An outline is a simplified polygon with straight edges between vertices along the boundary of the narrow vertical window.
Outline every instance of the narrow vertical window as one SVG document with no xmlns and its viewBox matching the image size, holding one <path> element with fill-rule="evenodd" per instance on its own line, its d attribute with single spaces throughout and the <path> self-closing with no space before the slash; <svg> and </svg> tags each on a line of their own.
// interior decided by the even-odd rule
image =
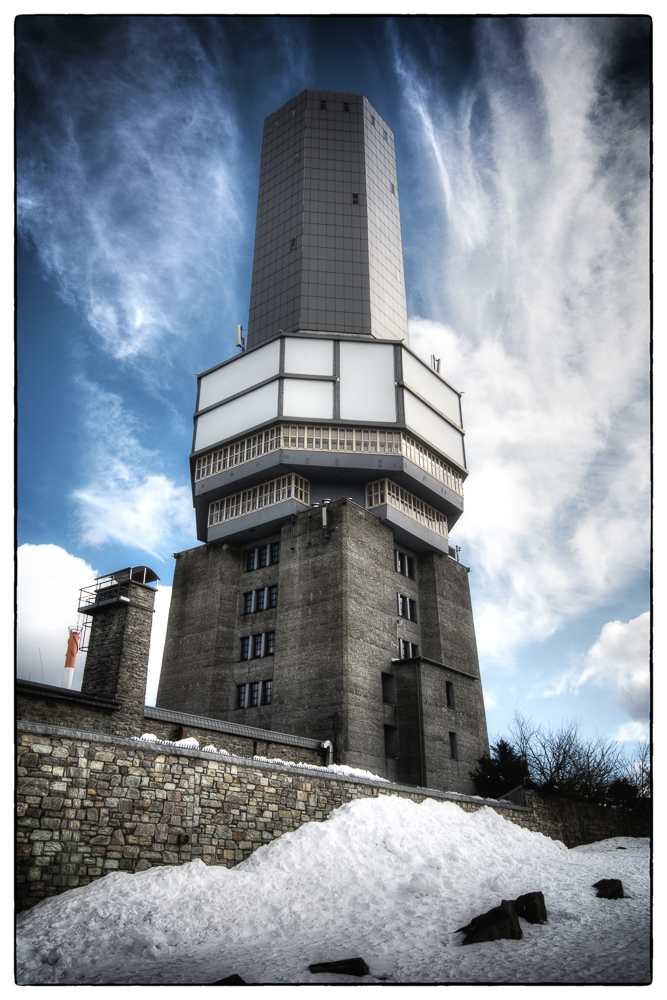
<svg viewBox="0 0 667 1000">
<path fill-rule="evenodd" d="M 250 684 L 250 696 L 249 707 L 255 707 L 259 705 L 260 682 L 254 682 Z"/>
<path fill-rule="evenodd" d="M 395 193 L 395 187 L 393 183 L 390 183 L 390 190 L 392 195 L 396 194 Z"/>
<path fill-rule="evenodd" d="M 246 571 L 250 571 L 256 569 L 256 550 L 252 550 L 246 552 L 246 563 L 245 565 Z"/>
<path fill-rule="evenodd" d="M 273 655 L 275 650 L 275 631 L 270 632 L 266 633 L 266 640 L 265 655 Z"/>
<path fill-rule="evenodd" d="M 352 204 L 354 205 L 358 205 L 359 201 L 359 197 L 358 193 L 353 193 L 352 196 Z"/>
<path fill-rule="evenodd" d="M 454 695 L 454 686 L 452 681 L 446 681 L 446 703 L 447 707 L 453 709 L 455 708 Z"/>
<path fill-rule="evenodd" d="M 269 607 L 274 609 L 277 605 L 277 601 L 278 585 L 272 585 L 269 589 Z"/>
<path fill-rule="evenodd" d="M 275 542 L 271 544 L 270 550 L 271 560 L 270 558 L 271 564 L 276 564 L 279 562 L 280 542 Z"/>
<path fill-rule="evenodd" d="M 259 566 L 264 567 L 268 565 L 268 560 L 267 562 L 268 554 L 268 547 L 269 546 L 265 545 L 259 548 Z"/>
<path fill-rule="evenodd" d="M 270 705 L 272 702 L 272 695 L 273 681 L 270 679 L 263 681 L 262 704 L 266 705 Z"/>
<path fill-rule="evenodd" d="M 246 707 L 246 684 L 241 684 L 237 685 L 236 692 L 236 709 L 242 709 Z"/>
<path fill-rule="evenodd" d="M 296 238 L 292 238 L 291 240 L 290 247 L 290 251 L 292 251 L 296 250 Z"/>
<path fill-rule="evenodd" d="M 458 759 L 457 736 L 456 732 L 449 732 L 450 752 L 450 757 L 453 759 Z"/>
<path fill-rule="evenodd" d="M 344 102 L 343 105 L 343 112 L 349 112 L 349 104 L 348 102 Z"/>
<path fill-rule="evenodd" d="M 326 110 L 327 106 L 327 104 L 326 100 L 321 100 L 320 103 L 320 109 L 322 110 Z"/>
<path fill-rule="evenodd" d="M 260 611 L 265 609 L 266 603 L 265 599 L 266 597 L 266 589 L 261 589 L 256 592 L 256 610 Z"/>
<path fill-rule="evenodd" d="M 244 594 L 243 599 L 243 613 L 248 614 L 252 612 L 253 596 L 253 591 Z"/>
<path fill-rule="evenodd" d="M 242 637 L 240 641 L 240 660 L 248 660 L 250 655 L 250 637 Z"/>
<path fill-rule="evenodd" d="M 254 658 L 262 656 L 263 634 L 253 635 L 253 656 Z"/>
<path fill-rule="evenodd" d="M 386 142 L 387 140 L 388 142 L 388 134 L 386 130 L 383 130 L 383 136 Z"/>
</svg>

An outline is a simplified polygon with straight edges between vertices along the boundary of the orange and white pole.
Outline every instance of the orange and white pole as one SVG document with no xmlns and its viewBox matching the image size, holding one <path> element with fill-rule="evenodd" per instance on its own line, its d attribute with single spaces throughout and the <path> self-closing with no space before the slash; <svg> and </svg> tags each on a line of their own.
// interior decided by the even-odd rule
<svg viewBox="0 0 667 1000">
<path fill-rule="evenodd" d="M 63 687 L 71 690 L 73 681 L 75 661 L 78 650 L 79 640 L 79 629 L 76 627 L 70 627 L 63 677 Z"/>
</svg>

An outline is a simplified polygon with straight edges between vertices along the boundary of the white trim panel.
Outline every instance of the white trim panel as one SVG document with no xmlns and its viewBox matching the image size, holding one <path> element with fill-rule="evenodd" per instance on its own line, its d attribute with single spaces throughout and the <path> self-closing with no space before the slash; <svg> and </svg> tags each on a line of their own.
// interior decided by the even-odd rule
<svg viewBox="0 0 667 1000">
<path fill-rule="evenodd" d="M 404 402 L 406 425 L 416 436 L 431 444 L 439 453 L 443 453 L 464 467 L 463 435 L 406 389 L 404 393 Z"/>
<path fill-rule="evenodd" d="M 451 388 L 434 372 L 424 363 L 420 361 L 404 349 L 402 355 L 403 377 L 404 383 L 414 389 L 414 391 L 429 401 L 432 405 L 460 426 L 461 420 L 460 416 L 459 395 Z"/>
<path fill-rule="evenodd" d="M 231 401 L 223 404 L 196 417 L 195 451 L 206 448 L 231 437 L 244 435 L 249 428 L 277 417 L 278 409 L 278 379 Z"/>
<path fill-rule="evenodd" d="M 274 340 L 265 346 L 239 356 L 228 363 L 200 378 L 199 410 L 204 409 L 271 377 L 278 374 L 280 351 L 279 340 Z"/>
<path fill-rule="evenodd" d="M 300 379 L 293 379 L 285 378 L 283 384 L 283 419 L 333 419 L 333 382 Z"/>
<path fill-rule="evenodd" d="M 311 375 L 333 375 L 333 341 L 328 339 L 287 338 L 285 340 L 285 372 L 289 373 Z"/>
<path fill-rule="evenodd" d="M 344 420 L 358 420 L 384 422 L 396 422 L 395 384 L 394 373 L 394 349 L 392 345 L 375 342 L 340 341 L 340 418 Z"/>
</svg>

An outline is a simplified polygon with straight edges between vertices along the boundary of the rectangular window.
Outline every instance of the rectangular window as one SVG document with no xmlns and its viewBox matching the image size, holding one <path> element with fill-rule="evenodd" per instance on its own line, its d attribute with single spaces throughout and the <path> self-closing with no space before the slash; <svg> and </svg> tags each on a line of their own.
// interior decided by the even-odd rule
<svg viewBox="0 0 667 1000">
<path fill-rule="evenodd" d="M 414 579 L 414 559 L 406 554 L 395 549 L 395 565 L 396 571 L 409 578 Z"/>
<path fill-rule="evenodd" d="M 253 591 L 244 593 L 243 598 L 243 614 L 250 614 L 253 609 Z"/>
<path fill-rule="evenodd" d="M 327 106 L 327 104 L 326 100 L 321 100 L 320 105 L 320 109 L 322 110 L 326 110 Z"/>
<path fill-rule="evenodd" d="M 399 616 L 413 621 L 417 621 L 416 602 L 412 599 L 397 592 L 397 608 Z"/>
<path fill-rule="evenodd" d="M 393 195 L 395 194 L 395 187 L 393 183 L 390 183 L 390 188 L 392 196 Z"/>
<path fill-rule="evenodd" d="M 418 649 L 418 645 L 402 639 L 399 641 L 400 659 L 407 659 L 419 656 Z"/>
<path fill-rule="evenodd" d="M 263 636 L 262 634 L 258 634 L 253 636 L 253 657 L 262 657 Z"/>
<path fill-rule="evenodd" d="M 374 116 L 371 116 L 371 122 L 373 127 L 376 127 L 376 123 L 375 118 Z"/>
<path fill-rule="evenodd" d="M 260 611 L 265 609 L 265 605 L 266 589 L 261 589 L 256 592 L 256 610 Z"/>
<path fill-rule="evenodd" d="M 269 589 L 269 608 L 273 608 L 277 607 L 277 601 L 278 585 L 272 585 Z"/>
<path fill-rule="evenodd" d="M 259 556 L 259 566 L 264 567 L 268 565 L 268 546 L 264 545 L 258 549 Z"/>
<path fill-rule="evenodd" d="M 266 633 L 266 640 L 265 655 L 273 655 L 275 650 L 275 631 L 270 632 Z"/>
<path fill-rule="evenodd" d="M 454 695 L 454 686 L 452 681 L 446 681 L 446 703 L 447 707 L 453 709 L 455 708 Z"/>
<path fill-rule="evenodd" d="M 272 695 L 273 681 L 270 679 L 263 682 L 262 701 L 262 705 L 270 705 L 272 702 Z"/>
<path fill-rule="evenodd" d="M 348 102 L 344 102 L 343 105 L 343 112 L 349 112 L 349 104 Z"/>
<path fill-rule="evenodd" d="M 254 570 L 256 567 L 256 550 L 253 549 L 247 552 L 246 553 L 245 569 L 248 571 Z"/>
<path fill-rule="evenodd" d="M 260 682 L 254 682 L 250 684 L 250 696 L 249 707 L 255 707 L 259 705 L 260 687 Z"/>
<path fill-rule="evenodd" d="M 458 759 L 457 736 L 456 732 L 449 732 L 450 752 L 450 757 L 453 759 Z"/>
<path fill-rule="evenodd" d="M 352 196 L 352 204 L 357 206 L 359 202 L 359 198 L 358 193 L 353 193 Z"/>
<path fill-rule="evenodd" d="M 241 637 L 240 644 L 240 660 L 248 660 L 250 657 L 250 637 Z"/>
<path fill-rule="evenodd" d="M 279 562 L 280 542 L 273 542 L 270 547 L 270 560 L 271 564 L 276 564 Z"/>
<path fill-rule="evenodd" d="M 290 247 L 290 251 L 292 251 L 296 250 L 296 238 L 292 238 L 291 241 Z"/>
<path fill-rule="evenodd" d="M 383 136 L 386 142 L 387 140 L 388 142 L 388 134 L 386 130 L 383 130 Z"/>
<path fill-rule="evenodd" d="M 237 686 L 236 691 L 236 709 L 242 709 L 246 707 L 246 691 L 247 687 L 244 683 Z"/>
</svg>

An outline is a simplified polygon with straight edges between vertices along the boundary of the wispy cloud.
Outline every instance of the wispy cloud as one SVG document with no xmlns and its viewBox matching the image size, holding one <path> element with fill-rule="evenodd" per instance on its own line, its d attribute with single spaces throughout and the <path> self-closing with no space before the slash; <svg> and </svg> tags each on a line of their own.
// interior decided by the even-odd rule
<svg viewBox="0 0 667 1000">
<path fill-rule="evenodd" d="M 397 43 L 396 62 L 409 106 L 418 113 L 424 154 L 442 191 L 441 214 L 433 223 L 446 231 L 442 261 L 434 264 L 429 313 L 440 320 L 411 319 L 411 344 L 424 355 L 441 356 L 443 373 L 464 391 L 468 463 L 473 473 L 466 488 L 466 514 L 457 530 L 477 575 L 476 625 L 482 655 L 510 663 L 519 645 L 551 636 L 565 621 L 609 600 L 646 569 L 648 557 L 648 136 L 645 106 L 633 97 L 615 101 L 605 83 L 605 70 L 613 49 L 613 28 L 597 30 L 588 21 L 535 18 L 511 30 L 501 21 L 479 21 L 481 70 L 474 87 L 452 98 L 432 90 L 429 79 Z"/>
<path fill-rule="evenodd" d="M 141 446 L 136 420 L 126 411 L 121 398 L 79 378 L 79 389 L 90 397 L 88 434 L 90 451 L 87 467 L 88 480 L 73 493 L 82 542 L 97 547 L 112 542 L 144 551 L 162 560 L 173 551 L 173 545 L 195 544 L 191 495 L 188 485 L 175 483 L 159 471 L 160 457 Z"/>
<path fill-rule="evenodd" d="M 45 267 L 55 278 L 62 296 L 83 313 L 105 351 L 117 359 L 134 359 L 164 350 L 164 340 L 192 336 L 193 326 L 204 321 L 198 304 L 211 301 L 210 287 L 219 287 L 218 308 L 223 309 L 234 286 L 235 248 L 240 232 L 239 203 L 242 173 L 236 164 L 238 136 L 232 109 L 224 103 L 224 69 L 209 56 L 189 21 L 176 18 L 111 18 L 100 31 L 100 20 L 56 19 L 46 22 L 39 46 L 17 43 L 17 65 L 37 86 L 23 87 L 18 138 L 18 219 L 20 232 L 33 239 Z M 76 58 L 65 59 L 62 46 L 75 49 Z"/>
</svg>

